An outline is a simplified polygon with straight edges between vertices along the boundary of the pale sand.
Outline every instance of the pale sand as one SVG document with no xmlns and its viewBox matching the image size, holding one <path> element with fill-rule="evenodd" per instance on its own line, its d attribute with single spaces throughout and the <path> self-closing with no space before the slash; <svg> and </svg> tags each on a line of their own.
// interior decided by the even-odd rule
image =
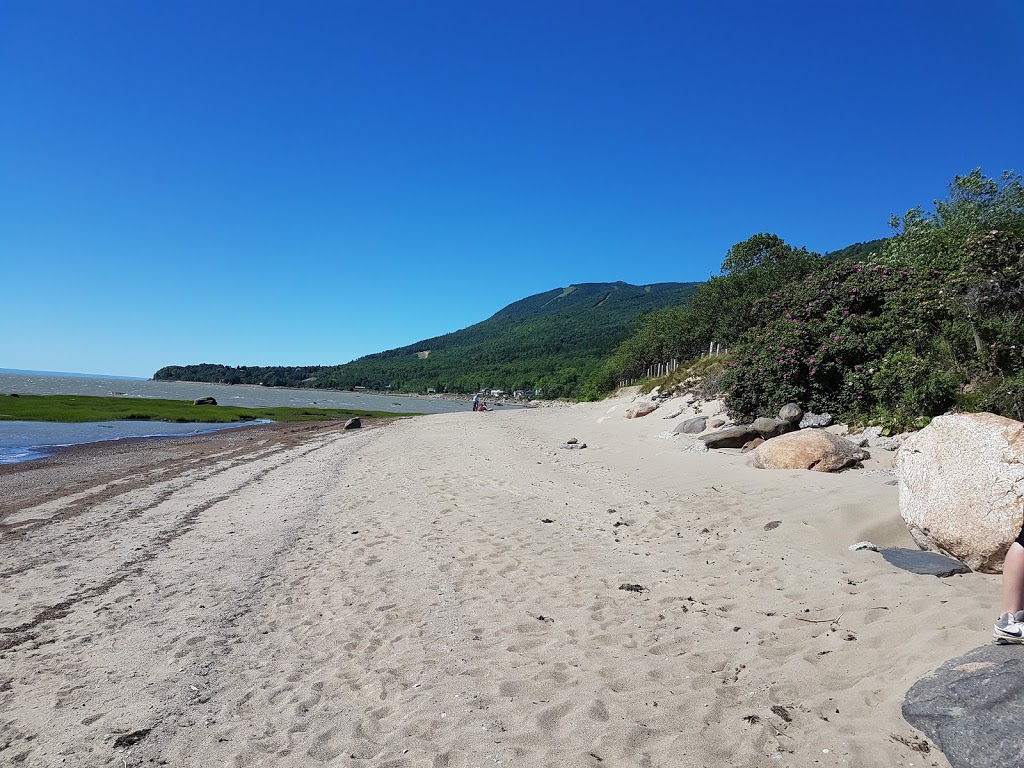
<svg viewBox="0 0 1024 768">
<path fill-rule="evenodd" d="M 665 411 L 627 421 L 624 401 L 560 408 L 428 416 L 356 432 L 311 428 L 291 439 L 213 437 L 190 455 L 149 444 L 127 458 L 93 456 L 92 473 L 55 466 L 0 475 L 0 764 L 36 766 L 318 766 L 811 766 L 949 765 L 934 749 L 926 756 L 899 742 L 919 737 L 899 713 L 909 685 L 951 657 L 989 641 L 999 578 L 974 574 L 943 580 L 896 571 L 873 552 L 849 552 L 852 542 L 913 546 L 901 523 L 891 475 L 853 471 L 837 475 L 753 470 L 737 452 L 681 453 L 692 438 L 659 439 Z M 589 444 L 585 450 L 558 449 L 571 436 Z M 892 455 L 879 451 L 867 467 L 886 467 Z M 642 584 L 643 593 L 621 591 L 622 583 Z"/>
</svg>

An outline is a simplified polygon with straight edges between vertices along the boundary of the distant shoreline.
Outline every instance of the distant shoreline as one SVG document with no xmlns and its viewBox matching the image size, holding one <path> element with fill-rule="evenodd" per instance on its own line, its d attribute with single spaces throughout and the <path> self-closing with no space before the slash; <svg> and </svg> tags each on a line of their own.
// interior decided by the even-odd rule
<svg viewBox="0 0 1024 768">
<path fill-rule="evenodd" d="M 152 380 L 148 377 L 126 376 L 121 375 L 101 374 L 95 374 L 72 372 L 46 371 L 36 370 L 5 368 L 0 368 L 0 374 L 21 375 L 55 376 L 77 378 L 122 380 L 131 381 L 145 381 Z"/>
</svg>

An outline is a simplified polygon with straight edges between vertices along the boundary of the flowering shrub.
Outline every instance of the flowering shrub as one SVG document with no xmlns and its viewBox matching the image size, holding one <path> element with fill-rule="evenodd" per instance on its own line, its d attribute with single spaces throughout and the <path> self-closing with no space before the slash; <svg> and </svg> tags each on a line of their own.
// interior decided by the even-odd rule
<svg viewBox="0 0 1024 768">
<path fill-rule="evenodd" d="M 732 348 L 734 360 L 727 383 L 728 403 L 735 414 L 748 417 L 775 411 L 787 402 L 796 402 L 813 411 L 825 411 L 855 419 L 868 417 L 879 406 L 889 410 L 899 404 L 908 414 L 921 405 L 923 412 L 934 413 L 935 398 L 915 404 L 904 403 L 892 371 L 933 345 L 934 334 L 944 315 L 943 282 L 938 271 L 925 274 L 880 264 L 844 263 L 826 265 L 822 270 L 758 301 L 752 309 L 753 324 Z M 947 387 L 923 385 L 927 391 L 946 391 Z M 945 404 L 953 403 L 951 393 Z"/>
<path fill-rule="evenodd" d="M 636 335 L 619 347 L 609 364 L 609 371 L 636 375 L 650 362 L 696 355 L 712 340 L 733 352 L 721 382 L 732 414 L 740 418 L 771 414 L 790 401 L 815 411 L 827 411 L 851 421 L 880 423 L 895 429 L 918 426 L 950 408 L 988 410 L 1024 421 L 1024 180 L 1010 171 L 994 181 L 977 170 L 954 179 L 947 200 L 936 201 L 933 211 L 916 208 L 891 221 L 896 233 L 863 261 L 838 260 L 831 264 L 804 249 L 791 248 L 775 235 L 759 234 L 731 248 L 720 274 L 701 287 L 688 305 L 644 318 Z"/>
</svg>

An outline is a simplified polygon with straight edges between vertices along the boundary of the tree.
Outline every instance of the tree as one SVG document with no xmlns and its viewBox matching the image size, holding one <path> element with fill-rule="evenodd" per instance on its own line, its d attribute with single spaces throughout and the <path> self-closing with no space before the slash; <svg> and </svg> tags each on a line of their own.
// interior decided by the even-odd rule
<svg viewBox="0 0 1024 768">
<path fill-rule="evenodd" d="M 766 233 L 760 233 L 732 246 L 728 251 L 720 271 L 724 275 L 733 275 L 740 274 L 758 266 L 775 264 L 790 258 L 796 249 L 785 243 L 783 239 L 774 234 Z"/>
</svg>

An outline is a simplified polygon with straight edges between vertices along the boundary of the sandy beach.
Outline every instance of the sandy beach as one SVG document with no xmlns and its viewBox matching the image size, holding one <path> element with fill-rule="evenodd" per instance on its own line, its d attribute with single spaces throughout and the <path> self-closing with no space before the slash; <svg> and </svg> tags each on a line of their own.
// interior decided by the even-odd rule
<svg viewBox="0 0 1024 768">
<path fill-rule="evenodd" d="M 664 440 L 662 412 L 628 421 L 624 399 L 556 408 L 432 415 L 346 432 L 337 425 L 290 425 L 192 438 L 84 449 L 0 471 L 0 764 L 34 766 L 603 766 L 949 766 L 899 714 L 906 689 L 946 660 L 987 642 L 998 598 L 999 577 L 974 574 L 941 579 L 898 571 L 873 552 L 849 552 L 853 542 L 913 547 L 899 514 L 890 453 L 878 450 L 864 468 L 839 474 L 754 470 L 737 450 L 687 455 L 688 436 Z M 588 444 L 584 451 L 559 448 L 572 436 Z"/>
</svg>

